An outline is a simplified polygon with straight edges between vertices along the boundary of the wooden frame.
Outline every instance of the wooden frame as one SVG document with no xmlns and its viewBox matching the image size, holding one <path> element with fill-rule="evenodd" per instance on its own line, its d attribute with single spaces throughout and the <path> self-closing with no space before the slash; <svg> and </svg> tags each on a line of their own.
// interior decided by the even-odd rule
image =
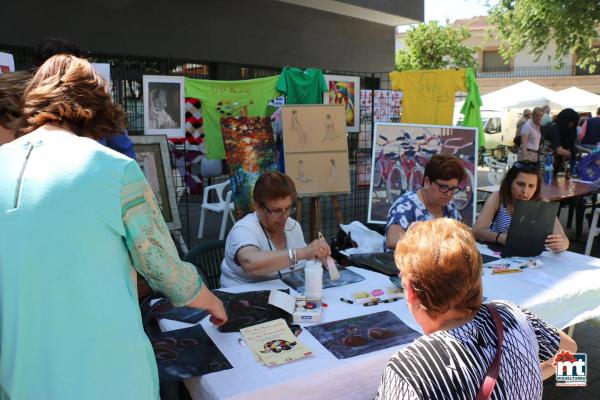
<svg viewBox="0 0 600 400">
<path fill-rule="evenodd" d="M 175 186 L 171 170 L 170 160 L 167 139 L 165 135 L 156 135 L 154 136 L 130 136 L 134 146 L 134 150 L 136 154 L 136 160 L 140 166 L 153 191 L 166 223 L 169 230 L 176 230 L 181 229 L 181 224 L 179 216 Z"/>
<path fill-rule="evenodd" d="M 166 135 L 169 137 L 185 137 L 185 109 L 184 86 L 184 77 L 178 76 L 163 76 L 143 75 L 144 111 L 144 131 L 146 135 Z"/>
<path fill-rule="evenodd" d="M 354 76 L 330 75 L 326 74 L 324 77 L 326 82 L 327 92 L 324 93 L 323 104 L 342 104 L 345 106 L 346 120 L 346 128 L 347 132 L 360 132 L 360 77 Z"/>
</svg>

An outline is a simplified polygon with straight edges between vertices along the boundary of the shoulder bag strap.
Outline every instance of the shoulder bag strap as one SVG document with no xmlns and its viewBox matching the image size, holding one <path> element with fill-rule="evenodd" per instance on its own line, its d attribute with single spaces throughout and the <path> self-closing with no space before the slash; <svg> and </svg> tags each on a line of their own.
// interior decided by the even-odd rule
<svg viewBox="0 0 600 400">
<path fill-rule="evenodd" d="M 495 357 L 487 371 L 485 378 L 476 396 L 476 400 L 487 400 L 490 398 L 496 383 L 497 377 L 499 373 L 501 361 L 503 334 L 503 326 L 501 318 L 495 306 L 491 304 L 486 304 L 485 306 L 491 314 L 493 318 L 496 330 L 498 340 L 497 349 Z"/>
</svg>

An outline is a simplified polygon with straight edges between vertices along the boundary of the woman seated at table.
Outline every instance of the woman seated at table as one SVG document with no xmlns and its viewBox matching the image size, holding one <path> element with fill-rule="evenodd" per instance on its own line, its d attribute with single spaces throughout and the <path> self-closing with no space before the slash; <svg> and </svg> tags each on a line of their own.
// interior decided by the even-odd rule
<svg viewBox="0 0 600 400">
<path fill-rule="evenodd" d="M 388 212 L 385 234 L 384 251 L 393 250 L 410 225 L 417 221 L 430 220 L 435 218 L 446 217 L 461 220 L 461 215 L 453 201 L 453 197 L 459 189 L 458 184 L 465 178 L 465 171 L 459 159 L 453 156 L 437 154 L 433 156 L 425 166 L 423 186 L 415 191 L 406 192 L 396 200 Z"/>
<path fill-rule="evenodd" d="M 541 178 L 537 163 L 519 161 L 511 167 L 501 183 L 499 191 L 491 194 L 486 201 L 473 227 L 473 232 L 476 239 L 484 242 L 488 242 L 505 245 L 508 231 L 516 204 L 516 200 L 538 200 L 541 186 Z M 556 219 L 553 233 L 547 236 L 545 246 L 554 252 L 560 252 L 568 249 L 569 241 L 557 217 Z"/>
<path fill-rule="evenodd" d="M 222 265 L 221 286 L 226 287 L 259 281 L 275 279 L 281 276 L 281 272 L 286 272 L 295 267 L 301 260 L 324 259 L 332 253 L 326 241 L 317 239 L 306 246 L 300 224 L 288 216 L 294 212 L 293 205 L 296 199 L 296 191 L 294 183 L 287 175 L 277 172 L 265 172 L 256 182 L 253 192 L 253 201 L 257 210 L 235 223 L 226 240 L 225 255 Z"/>
<path fill-rule="evenodd" d="M 395 253 L 395 259 L 402 279 L 408 309 L 425 334 L 393 356 L 384 370 L 377 396 L 377 400 L 398 399 L 475 399 L 497 351 L 498 337 L 492 312 L 482 301 L 482 261 L 469 228 L 457 221 L 445 218 L 413 224 L 398 244 Z M 499 373 L 490 398 L 517 399 L 542 399 L 542 381 L 556 373 L 552 363 L 556 354 L 563 350 L 576 352 L 576 343 L 565 334 L 515 304 L 505 301 L 495 301 L 490 304 L 497 312 L 503 328 L 502 352 Z"/>
</svg>

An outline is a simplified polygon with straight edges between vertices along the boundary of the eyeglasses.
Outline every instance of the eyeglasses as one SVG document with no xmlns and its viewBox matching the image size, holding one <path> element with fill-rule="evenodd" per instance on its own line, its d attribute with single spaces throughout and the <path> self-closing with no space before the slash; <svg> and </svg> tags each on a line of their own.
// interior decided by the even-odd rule
<svg viewBox="0 0 600 400">
<path fill-rule="evenodd" d="M 444 184 L 441 184 L 436 181 L 432 182 L 435 183 L 438 187 L 439 191 L 444 194 L 449 193 L 449 192 L 453 195 L 457 193 L 460 189 L 458 186 L 452 187 L 448 185 Z"/>
<path fill-rule="evenodd" d="M 266 205 L 261 206 L 271 215 L 274 217 L 277 217 L 288 216 L 295 213 L 296 211 L 296 207 L 292 206 L 285 209 L 274 210 L 270 210 Z"/>
</svg>

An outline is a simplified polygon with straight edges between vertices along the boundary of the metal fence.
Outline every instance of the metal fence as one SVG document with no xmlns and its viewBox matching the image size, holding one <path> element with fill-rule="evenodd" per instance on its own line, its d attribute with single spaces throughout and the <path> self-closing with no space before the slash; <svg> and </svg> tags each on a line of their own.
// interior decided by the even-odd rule
<svg viewBox="0 0 600 400">
<path fill-rule="evenodd" d="M 280 73 L 280 68 L 238 64 L 209 62 L 204 60 L 190 60 L 93 53 L 85 54 L 91 62 L 109 63 L 111 67 L 112 93 L 115 102 L 121 105 L 127 114 L 128 130 L 131 135 L 143 135 L 143 86 L 142 81 L 144 75 L 168 75 L 217 80 L 228 80 L 249 79 L 274 75 Z M 368 210 L 370 168 L 374 127 L 376 122 L 398 122 L 401 111 L 401 104 L 395 100 L 390 100 L 389 96 L 396 98 L 391 90 L 391 83 L 387 72 L 375 73 L 361 73 L 345 71 L 322 71 L 327 74 L 360 76 L 361 93 L 360 116 L 360 132 L 348 134 L 351 190 L 350 194 L 338 196 L 344 223 L 356 220 L 366 223 Z M 179 198 L 179 206 L 182 223 L 181 232 L 189 247 L 195 245 L 201 196 L 189 196 L 184 186 L 187 177 L 176 176 L 175 181 L 183 193 Z M 333 237 L 339 230 L 330 197 L 322 197 L 321 202 L 321 229 L 327 238 Z M 0 44 L 0 50 L 14 55 L 17 70 L 32 68 L 33 49 L 28 47 L 10 46 Z M 298 200 L 303 202 L 303 211 L 302 220 L 306 238 L 309 239 L 308 225 L 309 217 L 309 198 Z M 211 179 L 210 184 L 226 180 L 226 175 Z M 479 76 L 492 73 L 494 71 L 480 71 Z M 457 100 L 463 98 L 465 94 L 457 94 Z"/>
</svg>

